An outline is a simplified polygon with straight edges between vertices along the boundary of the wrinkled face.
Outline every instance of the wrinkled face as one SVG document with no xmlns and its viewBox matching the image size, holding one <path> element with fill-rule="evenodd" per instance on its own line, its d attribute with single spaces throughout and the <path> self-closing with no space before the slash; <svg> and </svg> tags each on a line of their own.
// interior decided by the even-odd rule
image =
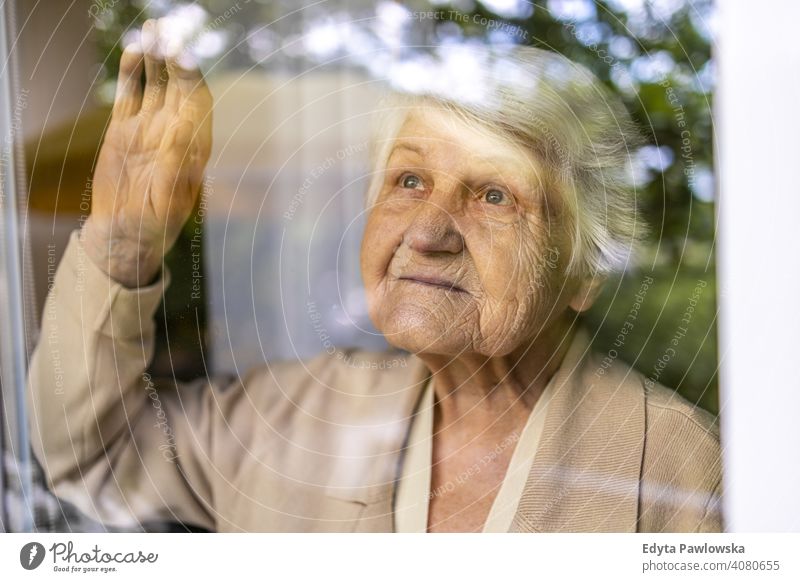
<svg viewBox="0 0 800 582">
<path fill-rule="evenodd" d="M 430 105 L 411 112 L 393 143 L 379 193 L 370 212 L 361 249 L 361 265 L 371 320 L 392 345 L 412 352 L 453 355 L 472 353 L 494 356 L 506 355 L 533 338 L 548 323 L 565 314 L 572 292 L 563 274 L 569 251 L 553 197 L 547 197 L 543 169 L 536 157 L 512 142 L 467 124 L 453 114 Z"/>
</svg>

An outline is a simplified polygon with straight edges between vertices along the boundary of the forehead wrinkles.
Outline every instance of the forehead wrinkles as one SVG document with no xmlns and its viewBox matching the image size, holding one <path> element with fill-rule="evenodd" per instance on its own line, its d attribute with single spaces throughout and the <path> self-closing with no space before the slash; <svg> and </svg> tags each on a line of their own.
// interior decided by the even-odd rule
<svg viewBox="0 0 800 582">
<path fill-rule="evenodd" d="M 396 137 L 392 152 L 399 147 L 423 156 L 444 155 L 451 157 L 459 156 L 473 164 L 478 162 L 495 166 L 499 169 L 512 166 L 518 169 L 534 169 L 538 166 L 532 154 L 514 140 L 490 131 L 485 127 L 465 122 L 452 113 L 444 111 L 423 111 L 412 113 L 402 126 Z"/>
</svg>

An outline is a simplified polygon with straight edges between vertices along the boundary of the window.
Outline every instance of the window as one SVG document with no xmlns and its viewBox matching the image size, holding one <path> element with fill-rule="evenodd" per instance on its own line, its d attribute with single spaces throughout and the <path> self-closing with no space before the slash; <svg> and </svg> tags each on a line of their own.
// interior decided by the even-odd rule
<svg viewBox="0 0 800 582">
<path fill-rule="evenodd" d="M 595 332 L 595 348 L 610 361 L 621 359 L 714 413 L 718 412 L 711 103 L 714 75 L 707 18 L 712 12 L 710 1 L 667 3 L 656 11 L 613 3 L 601 9 L 591 2 L 505 3 L 465 3 L 463 11 L 442 2 L 334 1 L 302 7 L 291 1 L 198 2 L 118 0 L 85 0 L 62 7 L 20 2 L 6 2 L 4 49 L 20 75 L 3 74 L 0 114 L 4 115 L 2 235 L 0 239 L 0 312 L 3 395 L 3 527 L 8 530 L 103 529 L 48 493 L 28 447 L 23 396 L 26 359 L 35 343 L 46 294 L 71 232 L 85 221 L 91 205 L 93 169 L 108 121 L 122 46 L 136 39 L 145 19 L 172 14 L 195 30 L 193 46 L 214 97 L 214 147 L 197 207 L 166 261 L 173 279 L 159 314 L 153 375 L 183 380 L 209 375 L 239 375 L 267 361 L 304 358 L 353 346 L 384 350 L 389 346 L 369 321 L 359 271 L 358 252 L 365 220 L 364 199 L 369 176 L 369 118 L 386 81 L 412 89 L 415 83 L 437 82 L 429 73 L 435 47 L 446 47 L 456 68 L 460 43 L 518 43 L 549 47 L 588 67 L 622 98 L 644 131 L 648 143 L 633 155 L 631 175 L 636 184 L 638 210 L 652 228 L 643 260 L 612 280 L 584 322 Z"/>
</svg>

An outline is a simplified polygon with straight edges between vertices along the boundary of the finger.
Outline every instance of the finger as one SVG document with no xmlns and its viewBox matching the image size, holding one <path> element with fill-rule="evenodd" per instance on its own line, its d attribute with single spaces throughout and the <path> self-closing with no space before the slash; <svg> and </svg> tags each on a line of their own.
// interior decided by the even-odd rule
<svg viewBox="0 0 800 582">
<path fill-rule="evenodd" d="M 165 57 L 169 78 L 166 97 L 166 106 L 176 109 L 182 105 L 183 101 L 198 90 L 207 90 L 198 62 L 192 54 L 184 39 L 175 35 L 167 41 L 165 49 Z"/>
<path fill-rule="evenodd" d="M 144 53 L 144 61 L 146 80 L 143 102 L 141 108 L 144 113 L 160 109 L 164 102 L 167 82 L 167 72 L 159 39 L 156 20 L 151 19 L 145 22 L 142 32 L 142 46 Z"/>
<path fill-rule="evenodd" d="M 169 76 L 169 82 L 167 87 L 166 102 L 166 106 L 176 110 L 187 103 L 185 102 L 201 93 L 208 94 L 208 89 L 202 74 L 199 69 L 195 64 L 187 64 L 187 59 L 183 57 L 177 58 L 172 58 L 168 57 L 166 62 Z"/>
<path fill-rule="evenodd" d="M 143 68 L 143 51 L 139 44 L 134 43 L 125 48 L 120 60 L 119 73 L 117 80 L 116 91 L 112 112 L 114 116 L 121 118 L 129 117 L 137 114 L 141 106 L 142 97 L 141 82 L 141 76 Z"/>
</svg>

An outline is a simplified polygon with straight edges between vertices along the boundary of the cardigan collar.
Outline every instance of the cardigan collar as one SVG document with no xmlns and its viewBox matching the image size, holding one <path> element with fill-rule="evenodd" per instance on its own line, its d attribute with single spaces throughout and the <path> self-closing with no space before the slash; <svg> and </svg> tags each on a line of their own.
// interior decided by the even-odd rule
<svg viewBox="0 0 800 582">
<path fill-rule="evenodd" d="M 628 375 L 608 374 L 590 351 L 591 339 L 585 330 L 579 330 L 555 378 L 555 389 L 545 422 L 544 433 L 510 531 L 569 532 L 592 532 L 597 531 L 636 532 L 639 492 L 645 428 L 645 400 L 642 384 Z"/>
</svg>

